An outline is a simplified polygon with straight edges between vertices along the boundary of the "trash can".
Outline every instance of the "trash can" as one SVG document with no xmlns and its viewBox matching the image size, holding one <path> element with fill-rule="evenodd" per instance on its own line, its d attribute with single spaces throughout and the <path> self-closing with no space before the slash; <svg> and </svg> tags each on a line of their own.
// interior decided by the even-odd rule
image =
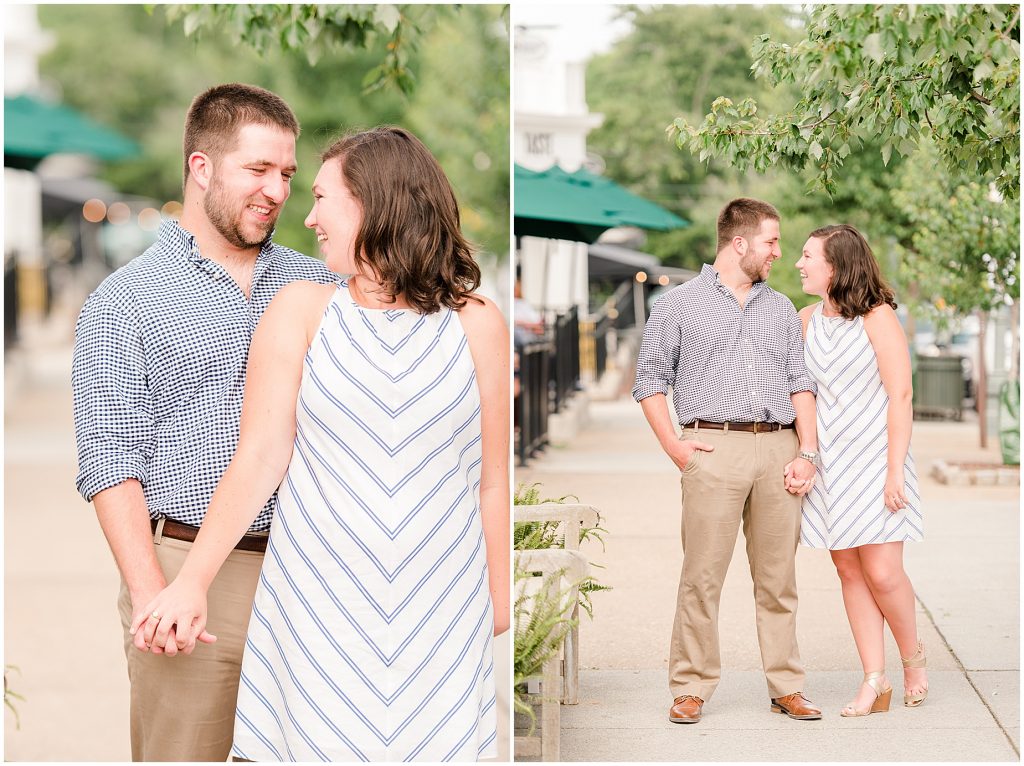
<svg viewBox="0 0 1024 766">
<path fill-rule="evenodd" d="M 946 355 L 944 356 L 917 356 L 914 374 L 913 410 L 915 416 L 962 419 L 964 386 L 963 377 L 963 356 Z"/>
</svg>

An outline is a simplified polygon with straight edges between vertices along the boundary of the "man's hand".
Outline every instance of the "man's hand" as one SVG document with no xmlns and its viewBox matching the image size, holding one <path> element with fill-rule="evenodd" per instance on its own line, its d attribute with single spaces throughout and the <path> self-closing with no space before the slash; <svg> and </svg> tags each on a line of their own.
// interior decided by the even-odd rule
<svg viewBox="0 0 1024 766">
<path fill-rule="evenodd" d="M 684 440 L 672 439 L 663 444 L 663 448 L 668 455 L 680 470 L 681 472 L 691 459 L 694 453 L 699 450 L 709 452 L 715 450 L 712 445 L 694 440 Z"/>
<path fill-rule="evenodd" d="M 786 465 L 784 469 L 784 485 L 787 491 L 798 496 L 806 495 L 813 487 L 817 474 L 816 468 L 813 463 L 803 458 L 798 457 Z"/>
<path fill-rule="evenodd" d="M 145 606 L 166 586 L 166 581 L 161 572 L 158 578 L 148 584 L 143 591 L 130 591 L 132 607 L 131 625 L 143 621 L 148 614 L 144 610 Z M 151 646 L 141 641 L 137 634 L 134 638 L 135 646 L 142 651 L 150 651 L 154 654 L 164 654 L 164 646 Z"/>
</svg>

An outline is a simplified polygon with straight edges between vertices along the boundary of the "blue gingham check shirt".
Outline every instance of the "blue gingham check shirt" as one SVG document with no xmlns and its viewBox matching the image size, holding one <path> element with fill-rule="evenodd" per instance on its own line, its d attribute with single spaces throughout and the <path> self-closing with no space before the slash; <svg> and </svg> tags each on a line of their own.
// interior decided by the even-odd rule
<svg viewBox="0 0 1024 766">
<path fill-rule="evenodd" d="M 698 419 L 716 422 L 750 422 L 793 423 L 796 415 L 790 396 L 801 391 L 817 390 L 804 365 L 801 322 L 791 300 L 759 281 L 752 286 L 745 306 L 741 307 L 730 290 L 722 285 L 714 268 L 706 263 L 699 276 L 669 291 L 656 302 L 644 330 L 632 396 L 638 401 L 659 393 L 667 395 L 670 387 L 679 425 L 685 425 Z"/>
<path fill-rule="evenodd" d="M 305 280 L 323 284 L 337 283 L 340 279 L 319 261 L 268 241 L 257 255 L 248 301 L 225 269 L 202 256 L 192 235 L 173 221 L 163 222 L 155 245 L 104 280 L 87 300 L 78 319 L 72 370 L 72 383 L 79 466 L 77 489 L 87 501 L 103 490 L 133 478 L 142 484 L 151 518 L 165 517 L 194 526 L 200 526 L 215 487 L 233 456 L 238 440 L 248 350 L 255 326 L 278 289 L 295 280 Z M 251 525 L 251 531 L 269 530 L 273 505 L 272 497 Z"/>
</svg>

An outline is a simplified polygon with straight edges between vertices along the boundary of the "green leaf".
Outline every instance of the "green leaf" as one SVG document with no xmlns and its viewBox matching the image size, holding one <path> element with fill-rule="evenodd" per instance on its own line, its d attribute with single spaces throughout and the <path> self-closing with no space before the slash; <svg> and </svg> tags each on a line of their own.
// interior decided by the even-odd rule
<svg viewBox="0 0 1024 766">
<path fill-rule="evenodd" d="M 401 13 L 397 5 L 377 5 L 374 16 L 376 23 L 384 28 L 390 34 L 394 33 L 398 26 L 401 20 Z"/>
<path fill-rule="evenodd" d="M 984 59 L 974 68 L 974 78 L 975 82 L 980 82 L 988 78 L 995 70 L 995 68 L 989 59 Z"/>
<path fill-rule="evenodd" d="M 817 141 L 813 141 L 808 150 L 810 156 L 817 160 L 818 160 L 822 157 L 823 151 L 821 144 Z"/>
<path fill-rule="evenodd" d="M 193 12 L 186 14 L 183 25 L 183 31 L 186 36 L 192 36 L 195 32 L 203 24 L 203 15 L 201 11 L 193 11 Z"/>
<path fill-rule="evenodd" d="M 880 33 L 874 33 L 865 37 L 862 44 L 865 54 L 877 63 L 881 63 L 885 56 L 882 46 L 882 37 Z"/>
<path fill-rule="evenodd" d="M 893 146 L 891 142 L 887 141 L 882 145 L 881 149 L 881 153 L 884 165 L 887 167 L 891 156 Z"/>
</svg>

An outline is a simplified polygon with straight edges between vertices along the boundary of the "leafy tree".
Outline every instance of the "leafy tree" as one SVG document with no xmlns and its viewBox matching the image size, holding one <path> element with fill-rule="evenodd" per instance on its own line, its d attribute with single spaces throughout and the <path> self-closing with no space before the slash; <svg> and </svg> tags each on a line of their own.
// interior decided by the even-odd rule
<svg viewBox="0 0 1024 766">
<path fill-rule="evenodd" d="M 622 11 L 634 27 L 612 50 L 589 61 L 587 71 L 587 96 L 591 110 L 605 115 L 603 124 L 588 135 L 588 148 L 604 160 L 607 175 L 636 193 L 691 221 L 692 226 L 665 233 L 650 233 L 646 249 L 671 265 L 695 268 L 714 258 L 716 208 L 708 218 L 706 204 L 710 178 L 723 179 L 734 192 L 748 181 L 723 162 L 706 164 L 675 150 L 661 127 L 681 113 L 695 120 L 704 114 L 719 91 L 736 92 L 782 106 L 791 95 L 785 88 L 775 92 L 752 78 L 748 67 L 749 28 L 765 29 L 780 39 L 797 39 L 794 11 L 786 6 L 745 7 L 727 6 L 625 6 Z M 738 195 L 727 191 L 724 201 Z"/>
<path fill-rule="evenodd" d="M 892 198 L 907 217 L 913 232 L 907 244 L 899 247 L 904 281 L 918 285 L 918 296 L 921 302 L 941 310 L 947 308 L 961 315 L 978 310 L 988 312 L 1001 306 L 1014 304 L 1020 297 L 1019 270 L 1020 212 L 1018 203 L 1007 203 L 987 185 L 946 176 L 938 178 L 927 168 L 938 160 L 936 147 L 924 146 L 920 162 L 905 164 L 900 186 L 893 190 Z"/>
<path fill-rule="evenodd" d="M 947 175 L 936 179 L 933 169 L 939 162 L 938 149 L 926 143 L 920 152 L 921 162 L 906 163 L 900 186 L 893 190 L 892 198 L 908 219 L 912 232 L 907 243 L 899 246 L 903 282 L 914 286 L 914 295 L 932 314 L 977 315 L 980 325 L 977 394 L 979 412 L 987 412 L 987 388 L 985 350 L 985 337 L 989 312 L 1002 306 L 1010 306 L 1012 318 L 1012 359 L 1016 360 L 1019 353 L 1018 331 L 1020 288 L 1020 205 L 1015 201 L 1009 204 L 995 190 L 994 185 Z M 980 442 L 983 448 L 987 442 L 987 418 L 982 416 L 979 420 Z M 1019 380 L 1019 367 L 1015 362 L 1010 377 L 1014 381 Z"/>
<path fill-rule="evenodd" d="M 753 78 L 749 64 L 750 29 L 766 30 L 775 39 L 798 40 L 807 18 L 787 7 L 669 6 L 646 8 L 631 6 L 623 11 L 634 29 L 605 54 L 590 60 L 587 73 L 587 96 L 591 109 L 604 115 L 604 124 L 588 136 L 588 147 L 604 159 L 608 176 L 691 221 L 691 226 L 674 231 L 649 233 L 643 248 L 668 264 L 696 270 L 715 257 L 717 213 L 726 202 L 740 195 L 770 200 L 781 212 L 783 258 L 774 265 L 770 283 L 801 307 L 817 299 L 803 293 L 794 265 L 808 232 L 826 223 L 849 222 L 861 229 L 875 246 L 887 276 L 895 282 L 898 276 L 889 241 L 903 237 L 905 218 L 888 196 L 898 179 L 892 171 L 902 160 L 894 156 L 886 170 L 878 151 L 861 151 L 847 158 L 843 185 L 831 195 L 805 193 L 804 182 L 812 176 L 783 169 L 770 169 L 763 175 L 739 171 L 724 161 L 712 158 L 705 162 L 686 152 L 679 152 L 659 127 L 681 113 L 698 121 L 720 92 L 755 98 L 762 104 L 779 110 L 798 98 L 797 86 L 787 83 L 775 88 Z"/>
<path fill-rule="evenodd" d="M 756 100 L 719 97 L 698 128 L 682 115 L 669 128 L 679 146 L 705 159 L 716 156 L 741 170 L 751 169 L 762 172 L 779 165 L 793 169 L 814 168 L 813 187 L 834 191 L 836 170 L 868 141 L 877 142 L 884 164 L 895 153 L 904 157 L 914 153 L 923 136 L 931 137 L 950 175 L 971 174 L 986 183 L 992 180 L 1005 197 L 1016 199 L 1019 194 L 1019 5 L 824 5 L 813 8 L 805 39 L 794 45 L 773 41 L 768 33 L 759 36 L 753 46 L 753 73 L 773 86 L 788 84 L 797 85 L 801 96 L 789 109 L 766 117 L 759 116 Z"/>
<path fill-rule="evenodd" d="M 410 63 L 410 53 L 416 49 L 423 23 L 439 13 L 447 11 L 447 6 L 431 6 L 380 4 L 354 5 L 272 4 L 165 5 L 167 19 L 172 22 L 181 19 L 185 36 L 199 36 L 205 32 L 222 32 L 245 44 L 262 56 L 274 49 L 304 54 L 311 66 L 315 66 L 326 54 L 369 48 L 382 39 L 387 41 L 381 62 L 366 72 L 362 83 L 370 92 L 393 83 L 407 94 L 414 90 L 415 78 Z"/>
</svg>

